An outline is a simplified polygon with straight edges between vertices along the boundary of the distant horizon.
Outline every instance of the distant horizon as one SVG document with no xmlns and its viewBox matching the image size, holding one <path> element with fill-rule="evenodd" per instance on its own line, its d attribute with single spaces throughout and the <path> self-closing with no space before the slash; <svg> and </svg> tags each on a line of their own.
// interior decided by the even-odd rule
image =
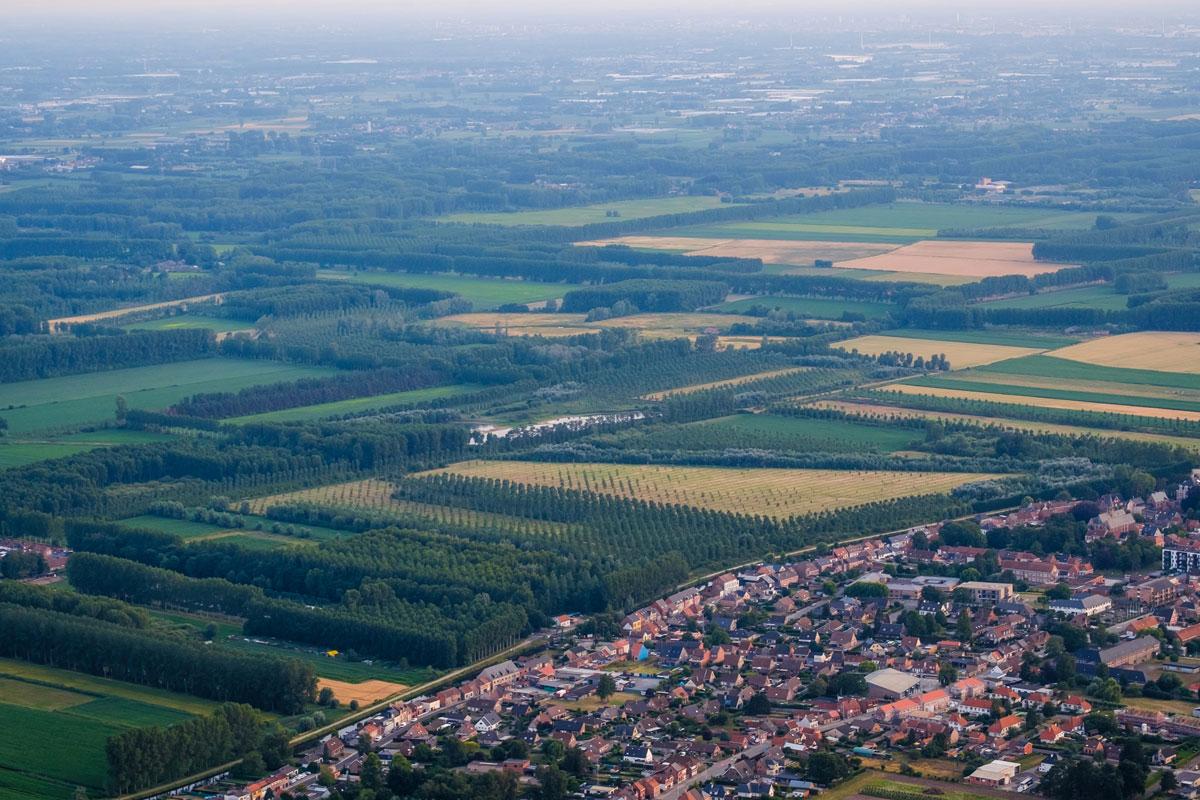
<svg viewBox="0 0 1200 800">
<path fill-rule="evenodd" d="M 923 18 L 950 17 L 956 14 L 1005 18 L 1033 15 L 1040 18 L 1062 14 L 1080 15 L 1081 19 L 1096 18 L 1151 19 L 1164 14 L 1179 15 L 1200 21 L 1200 7 L 1186 0 L 1147 0 L 1132 8 L 1122 0 L 1055 0 L 1049 3 L 1032 0 L 963 0 L 951 4 L 943 0 L 811 0 L 748 0 L 739 3 L 728 0 L 614 0 L 601 4 L 539 0 L 520 0 L 500 6 L 493 0 L 449 0 L 439 3 L 395 3 L 384 0 L 308 0 L 298 3 L 287 0 L 262 0 L 249 9 L 235 0 L 169 0 L 165 3 L 148 0 L 107 0 L 99 4 L 82 0 L 10 0 L 5 9 L 10 20 L 50 20 L 69 27 L 72 20 L 63 14 L 86 20 L 128 21 L 133 14 L 149 22 L 175 17 L 241 20 L 289 20 L 327 17 L 330 23 L 353 25 L 356 18 L 432 21 L 457 21 L 467 14 L 474 20 L 528 22 L 531 16 L 557 22 L 630 16 L 638 18 L 734 18 L 817 15 L 855 16 L 861 14 L 884 14 L 892 17 L 916 14 Z"/>
</svg>

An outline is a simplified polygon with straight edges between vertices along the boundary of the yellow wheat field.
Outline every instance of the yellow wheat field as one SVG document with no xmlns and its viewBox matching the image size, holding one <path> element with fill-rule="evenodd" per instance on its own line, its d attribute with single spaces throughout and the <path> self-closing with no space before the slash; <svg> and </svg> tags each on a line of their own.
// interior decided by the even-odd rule
<svg viewBox="0 0 1200 800">
<path fill-rule="evenodd" d="M 762 372 L 729 379 L 697 384 L 660 391 L 645 395 L 640 399 L 653 400 L 661 400 L 667 397 L 693 393 L 710 389 L 741 385 L 750 382 L 762 379 L 801 372 L 809 370 L 809 367 L 794 367 Z"/>
<path fill-rule="evenodd" d="M 909 395 L 921 395 L 976 400 L 1019 406 L 1025 406 L 1082 411 L 1088 411 L 1167 419 L 1200 421 L 1200 412 L 1139 406 L 1133 405 L 1024 396 L 1017 396 L 980 391 L 961 390 L 899 384 L 893 384 L 887 389 Z"/>
<path fill-rule="evenodd" d="M 1094 339 L 1050 352 L 1051 356 L 1102 366 L 1195 374 L 1200 374 L 1200 333 L 1172 332 L 1152 332 L 1146 331 Z"/>
<path fill-rule="evenodd" d="M 911 353 L 928 358 L 937 354 L 945 354 L 953 370 L 989 364 L 1018 357 L 1039 353 L 1044 350 L 1035 348 L 887 336 L 869 335 L 835 343 L 831 346 L 845 350 L 857 350 L 861 353 L 874 356 L 889 352 Z"/>
<path fill-rule="evenodd" d="M 363 705 L 386 699 L 398 694 L 407 687 L 403 684 L 389 682 L 376 679 L 367 680 L 359 683 L 351 683 L 321 677 L 318 681 L 318 691 L 325 688 L 331 689 L 335 698 L 343 704 L 347 704 L 354 700 Z"/>
<path fill-rule="evenodd" d="M 509 480 L 516 483 L 568 488 L 662 503 L 686 505 L 734 513 L 781 518 L 921 494 L 943 493 L 967 483 L 997 477 L 976 473 L 895 472 L 806 469 L 757 469 L 587 463 L 556 463 L 470 460 L 424 474 L 454 473 L 467 476 Z"/>
</svg>

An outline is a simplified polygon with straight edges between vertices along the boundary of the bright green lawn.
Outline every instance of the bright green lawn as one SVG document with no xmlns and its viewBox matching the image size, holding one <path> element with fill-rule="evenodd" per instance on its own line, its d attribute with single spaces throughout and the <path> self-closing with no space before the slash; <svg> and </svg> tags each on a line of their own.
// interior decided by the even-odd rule
<svg viewBox="0 0 1200 800">
<path fill-rule="evenodd" d="M 394 406 L 414 404 L 457 395 L 478 389 L 474 385 L 449 385 L 391 393 L 369 397 L 357 398 L 227 419 L 226 422 L 238 424 L 246 423 L 304 421 L 378 409 Z"/>
<path fill-rule="evenodd" d="M 541 225 L 570 226 L 640 219 L 657 216 L 705 210 L 725 206 L 715 196 L 683 196 L 674 197 L 619 201 L 583 206 L 547 210 L 525 211 L 506 213 L 466 213 L 452 214 L 440 219 L 445 222 L 474 223 L 505 225 Z M 618 211 L 620 216 L 614 218 L 606 216 L 606 211 Z"/>
<path fill-rule="evenodd" d="M 39 430 L 56 429 L 98 423 L 114 417 L 116 396 L 123 395 L 131 408 L 161 409 L 188 396 L 203 392 L 234 391 L 250 386 L 334 374 L 334 369 L 290 365 L 271 361 L 213 358 L 5 384 L 0 385 L 0 414 L 9 422 L 11 436 Z"/>
<path fill-rule="evenodd" d="M 811 298 L 784 296 L 761 296 L 729 302 L 716 307 L 720 310 L 733 313 L 741 313 L 755 306 L 765 306 L 772 309 L 777 308 L 803 316 L 820 319 L 839 320 L 845 311 L 860 314 L 869 319 L 881 319 L 898 310 L 898 307 L 889 304 L 861 301 L 821 298 Z"/>
<path fill-rule="evenodd" d="M 203 329 L 218 332 L 227 332 L 252 329 L 253 325 L 245 321 L 191 314 L 181 314 L 149 321 L 132 323 L 122 326 L 127 330 L 156 330 Z"/>
<path fill-rule="evenodd" d="M 318 278 L 392 287 L 423 288 L 457 293 L 472 303 L 476 310 L 489 310 L 508 303 L 529 304 L 562 297 L 568 291 L 579 288 L 579 284 L 551 283 L 451 274 L 434 274 L 369 271 L 351 272 L 324 270 L 318 272 Z"/>
</svg>

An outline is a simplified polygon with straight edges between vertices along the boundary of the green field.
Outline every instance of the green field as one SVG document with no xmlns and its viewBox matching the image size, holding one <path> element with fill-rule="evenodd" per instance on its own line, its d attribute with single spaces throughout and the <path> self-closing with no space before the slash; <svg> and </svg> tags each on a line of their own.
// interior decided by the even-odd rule
<svg viewBox="0 0 1200 800">
<path fill-rule="evenodd" d="M 834 320 L 841 319 L 843 312 L 861 314 L 868 319 L 882 319 L 899 308 L 890 304 L 862 301 L 784 296 L 761 296 L 728 302 L 716 307 L 721 311 L 733 313 L 742 313 L 755 306 L 765 306 L 772 309 L 778 308 L 786 312 L 792 312 L 800 316 Z"/>
<path fill-rule="evenodd" d="M 88 788 L 94 797 L 103 791 L 107 773 L 105 742 L 111 736 L 126 728 L 173 724 L 211 710 L 217 704 L 168 692 L 13 660 L 0 659 L 0 748 L 0 798 L 63 798 L 71 796 L 76 785 Z"/>
<path fill-rule="evenodd" d="M 627 446 L 653 448 L 698 449 L 751 448 L 782 451 L 870 452 L 891 452 L 906 449 L 924 438 L 923 432 L 895 425 L 872 425 L 834 419 L 817 419 L 764 413 L 734 415 L 646 433 L 628 434 Z"/>
<path fill-rule="evenodd" d="M 226 358 L 212 358 L 151 366 L 139 367 L 5 384 L 0 385 L 0 413 L 9 423 L 10 435 L 93 424 L 114 418 L 116 396 L 124 395 L 130 408 L 161 409 L 188 396 L 203 392 L 235 391 L 249 386 L 335 374 L 334 369 L 288 365 L 278 362 L 245 360 Z"/>
<path fill-rule="evenodd" d="M 1054 378 L 1066 381 L 1073 380 L 1120 383 L 1138 386 L 1152 386 L 1200 390 L 1200 375 L 1135 369 L 1119 368 L 1088 364 L 1068 359 L 1057 358 L 1050 355 L 1029 355 L 976 368 L 983 372 Z"/>
<path fill-rule="evenodd" d="M 936 237 L 938 230 L 1001 227 L 1079 229 L 1092 227 L 1096 214 L 1006 206 L 899 202 L 887 205 L 866 206 L 764 220 L 684 227 L 670 230 L 671 235 L 711 238 L 752 238 L 777 240 L 822 241 L 891 242 L 903 244 Z"/>
<path fill-rule="evenodd" d="M 215 332 L 227 332 L 252 329 L 253 325 L 243 320 L 238 320 L 191 314 L 182 314 L 149 321 L 132 323 L 122 326 L 128 330 L 159 330 L 200 329 L 211 330 Z"/>
<path fill-rule="evenodd" d="M 568 291 L 579 288 L 578 284 L 542 282 L 450 274 L 434 274 L 369 271 L 351 272 L 324 270 L 318 272 L 318 278 L 398 288 L 422 288 L 456 293 L 472 303 L 475 310 L 490 310 L 502 305 L 512 303 L 529 304 L 562 297 Z"/>
<path fill-rule="evenodd" d="M 110 429 L 91 432 L 84 432 L 44 439 L 0 439 L 0 469 L 17 467 L 45 460 L 64 457 L 100 447 L 171 440 L 171 435 L 121 429 Z"/>
<path fill-rule="evenodd" d="M 441 221 L 448 222 L 503 225 L 507 226 L 531 225 L 571 226 L 641 219 L 657 216 L 706 210 L 723 206 L 719 198 L 712 196 L 683 196 L 621 201 L 558 209 L 505 212 L 460 213 L 442 217 Z M 619 213 L 618 217 L 605 216 L 607 211 L 615 211 Z"/>
<path fill-rule="evenodd" d="M 201 633 L 213 624 L 216 628 L 215 645 L 261 655 L 267 654 L 279 657 L 292 657 L 311 662 L 320 676 L 347 682 L 358 682 L 373 679 L 416 685 L 433 679 L 439 674 L 436 670 L 425 668 L 400 668 L 381 662 L 352 661 L 343 656 L 330 657 L 318 649 L 268 639 L 249 639 L 243 636 L 240 621 L 175 611 L 150 610 L 151 615 L 169 627 L 188 630 L 193 633 Z"/>
<path fill-rule="evenodd" d="M 902 382 L 908 385 L 981 392 L 1020 397 L 1036 397 L 1084 402 L 1116 404 L 1150 408 L 1200 412 L 1200 402 L 1167 398 L 1152 398 L 1140 396 L 1040 387 L 1036 387 L 928 376 Z"/>
<path fill-rule="evenodd" d="M 1104 310 L 1123 310 L 1127 308 L 1128 295 L 1117 293 L 1112 284 L 1102 284 L 1014 297 L 989 301 L 981 304 L 988 308 L 1038 309 L 1047 308 L 1092 308 Z M 1170 289 L 1200 288 L 1200 272 L 1165 274 L 1166 283 Z"/>
<path fill-rule="evenodd" d="M 393 406 L 413 404 L 449 397 L 473 391 L 479 387 L 471 385 L 448 385 L 351 399 L 226 419 L 226 422 L 237 424 L 247 423 L 304 421 L 373 410 Z"/>
<path fill-rule="evenodd" d="M 954 331 L 908 329 L 898 329 L 882 332 L 878 335 L 915 339 L 1003 345 L 1020 347 L 1053 349 L 1077 343 L 1079 339 L 1060 335 L 1011 331 L 968 330 Z"/>
<path fill-rule="evenodd" d="M 987 308 L 1038 309 L 1053 308 L 1092 308 L 1106 310 L 1122 310 L 1127 308 L 1127 296 L 1115 293 L 1111 285 L 1097 285 L 1000 299 L 986 302 L 981 305 Z"/>
<path fill-rule="evenodd" d="M 146 529 L 179 536 L 183 539 L 210 539 L 219 536 L 219 541 L 243 544 L 260 549 L 266 546 L 295 545 L 339 538 L 354 535 L 345 531 L 311 525 L 277 522 L 266 518 L 250 515 L 232 515 L 244 520 L 244 528 L 224 527 L 203 522 L 145 515 L 119 520 L 118 524 L 131 528 Z M 277 525 L 282 529 L 292 528 L 298 533 L 308 531 L 308 536 L 291 536 L 272 529 Z M 257 530 L 256 525 L 261 525 L 263 530 Z"/>
</svg>

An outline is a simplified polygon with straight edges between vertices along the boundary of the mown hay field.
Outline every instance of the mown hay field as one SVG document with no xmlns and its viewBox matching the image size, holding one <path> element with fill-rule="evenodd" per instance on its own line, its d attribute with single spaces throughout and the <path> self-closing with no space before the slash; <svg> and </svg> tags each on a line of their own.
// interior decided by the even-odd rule
<svg viewBox="0 0 1200 800">
<path fill-rule="evenodd" d="M 661 400 L 671 396 L 684 395 L 706 390 L 740 385 L 762 379 L 797 373 L 811 369 L 807 367 L 793 367 L 756 373 L 718 381 L 696 384 L 655 392 L 645 395 L 640 399 L 653 400 Z"/>
<path fill-rule="evenodd" d="M 1041 352 L 1042 348 L 1020 347 L 982 343 L 879 335 L 869 335 L 834 343 L 833 347 L 849 351 L 856 350 L 861 353 L 874 356 L 889 352 L 911 353 L 928 358 L 937 354 L 945 354 L 952 369 L 960 369 L 987 364 Z"/>
<path fill-rule="evenodd" d="M 1109 367 L 1128 368 L 1200 375 L 1200 333 L 1144 331 L 1094 339 L 1052 352 L 1053 357 Z"/>
<path fill-rule="evenodd" d="M 1041 397 L 1026 395 L 1017 396 L 995 392 L 966 390 L 899 384 L 893 384 L 887 389 L 908 395 L 919 395 L 976 400 L 1022 406 L 1097 412 L 1178 420 L 1200 421 L 1200 412 L 1180 409 L 1171 409 L 1116 403 Z"/>
<path fill-rule="evenodd" d="M 679 504 L 735 513 L 780 518 L 914 495 L 943 493 L 967 483 L 996 477 L 977 473 L 854 471 L 807 469 L 758 469 L 586 463 L 558 463 L 469 460 L 423 474 L 453 473 L 466 476 L 508 480 L 516 483 L 568 488 L 668 504 Z"/>
<path fill-rule="evenodd" d="M 1032 243 L 1014 242 L 980 242 L 949 239 L 945 240 L 922 240 L 883 254 L 835 263 L 835 267 L 862 270 L 878 270 L 898 273 L 935 274 L 975 278 L 1009 275 L 1031 276 L 1060 270 L 1068 265 L 1038 262 L 1034 260 Z"/>
</svg>

